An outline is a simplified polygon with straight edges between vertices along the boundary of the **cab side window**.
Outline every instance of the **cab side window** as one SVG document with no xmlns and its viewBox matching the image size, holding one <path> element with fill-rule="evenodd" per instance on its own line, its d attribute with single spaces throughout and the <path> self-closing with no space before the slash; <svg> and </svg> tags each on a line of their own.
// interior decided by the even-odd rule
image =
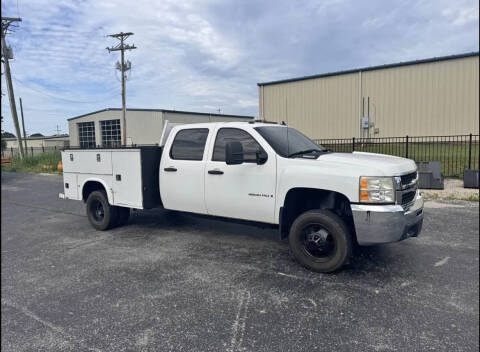
<svg viewBox="0 0 480 352">
<path fill-rule="evenodd" d="M 237 141 L 241 143 L 243 147 L 244 157 L 244 162 L 249 162 L 256 163 L 256 153 L 263 150 L 263 149 L 260 145 L 250 134 L 243 130 L 234 128 L 221 128 L 217 133 L 216 139 L 215 141 L 213 154 L 212 161 L 218 161 L 225 162 L 225 151 L 227 143 L 233 141 Z"/>
<path fill-rule="evenodd" d="M 176 135 L 171 147 L 170 154 L 171 159 L 178 160 L 192 160 L 201 161 L 203 157 L 206 141 L 209 131 L 208 129 L 203 128 L 201 129 L 184 129 L 179 131 Z"/>
</svg>

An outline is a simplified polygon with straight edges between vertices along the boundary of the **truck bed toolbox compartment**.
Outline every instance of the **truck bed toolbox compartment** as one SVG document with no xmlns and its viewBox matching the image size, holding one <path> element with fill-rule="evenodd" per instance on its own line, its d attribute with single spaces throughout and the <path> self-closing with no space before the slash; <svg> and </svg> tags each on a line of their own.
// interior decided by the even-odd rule
<svg viewBox="0 0 480 352">
<path fill-rule="evenodd" d="M 84 173 L 102 175 L 100 174 L 111 175 L 112 173 L 111 151 L 96 149 L 98 150 L 71 150 L 65 151 L 67 157 L 62 157 L 62 163 L 64 172 Z"/>
<path fill-rule="evenodd" d="M 162 148 L 157 146 L 141 146 L 137 147 L 127 147 L 107 149 L 67 149 L 62 152 L 65 197 L 72 199 L 82 199 L 82 192 L 81 187 L 89 180 L 101 181 L 112 194 L 113 205 L 145 209 L 161 206 L 159 187 L 159 167 Z"/>
</svg>

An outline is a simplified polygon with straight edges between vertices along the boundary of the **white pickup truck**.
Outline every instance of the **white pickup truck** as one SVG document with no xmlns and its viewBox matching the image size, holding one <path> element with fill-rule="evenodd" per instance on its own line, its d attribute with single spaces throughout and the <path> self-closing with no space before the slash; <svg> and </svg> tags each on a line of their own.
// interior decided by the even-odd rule
<svg viewBox="0 0 480 352">
<path fill-rule="evenodd" d="M 300 264 L 314 271 L 323 272 L 336 271 L 348 262 L 354 245 L 370 245 L 400 241 L 420 234 L 423 220 L 423 197 L 417 189 L 417 165 L 410 159 L 363 152 L 336 153 L 319 146 L 294 128 L 271 123 L 253 121 L 249 122 L 228 122 L 176 125 L 166 124 L 158 147 L 151 146 L 87 149 L 68 149 L 62 152 L 64 175 L 64 193 L 59 194 L 61 198 L 83 200 L 86 204 L 88 218 L 95 229 L 104 230 L 127 223 L 131 209 L 147 209 L 157 207 L 173 210 L 269 224 L 278 227 L 280 238 L 288 238 L 293 255 Z"/>
</svg>

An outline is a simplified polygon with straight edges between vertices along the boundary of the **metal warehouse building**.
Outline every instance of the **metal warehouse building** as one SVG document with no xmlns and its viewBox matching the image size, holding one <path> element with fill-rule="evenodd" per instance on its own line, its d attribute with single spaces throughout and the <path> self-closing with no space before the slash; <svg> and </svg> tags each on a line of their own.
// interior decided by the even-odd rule
<svg viewBox="0 0 480 352">
<path fill-rule="evenodd" d="M 63 148 L 69 146 L 69 136 L 64 134 L 60 135 L 49 136 L 29 137 L 26 138 L 28 148 Z M 18 149 L 18 141 L 17 137 L 6 137 L 8 138 L 3 138 L 6 142 L 6 148 L 9 149 L 13 148 Z M 23 137 L 22 139 L 22 143 L 25 143 Z"/>
<path fill-rule="evenodd" d="M 215 114 L 159 109 L 127 109 L 126 120 L 127 129 L 126 134 L 127 145 L 137 144 L 138 145 L 159 143 L 165 121 L 176 123 L 191 123 L 208 122 L 231 121 L 249 121 L 253 119 L 253 116 Z M 117 146 L 121 144 L 123 127 L 122 118 L 122 109 L 116 108 L 108 108 L 102 110 L 74 117 L 68 119 L 70 140 L 70 146 L 90 147 L 101 146 Z"/>
<path fill-rule="evenodd" d="M 434 135 L 479 134 L 479 52 L 471 53 L 336 72 L 263 83 L 259 83 L 259 112 L 262 119 L 279 122 L 284 121 L 312 138 L 335 138 Z"/>
</svg>

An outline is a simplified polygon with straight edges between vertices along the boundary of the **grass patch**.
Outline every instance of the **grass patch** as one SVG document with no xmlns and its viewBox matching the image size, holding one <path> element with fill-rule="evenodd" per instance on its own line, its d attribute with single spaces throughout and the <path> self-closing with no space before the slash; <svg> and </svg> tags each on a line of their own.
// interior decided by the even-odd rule
<svg viewBox="0 0 480 352">
<path fill-rule="evenodd" d="M 22 161 L 18 156 L 14 156 L 11 160 L 10 164 L 2 164 L 2 171 L 22 172 L 33 173 L 50 173 L 57 174 L 62 173 L 56 168 L 60 160 L 61 162 L 61 154 L 59 150 L 55 152 L 49 152 L 40 154 L 33 156 L 26 156 Z"/>
<path fill-rule="evenodd" d="M 478 202 L 480 201 L 479 194 L 473 194 L 469 196 L 464 198 L 461 198 L 462 200 Z"/>
</svg>

